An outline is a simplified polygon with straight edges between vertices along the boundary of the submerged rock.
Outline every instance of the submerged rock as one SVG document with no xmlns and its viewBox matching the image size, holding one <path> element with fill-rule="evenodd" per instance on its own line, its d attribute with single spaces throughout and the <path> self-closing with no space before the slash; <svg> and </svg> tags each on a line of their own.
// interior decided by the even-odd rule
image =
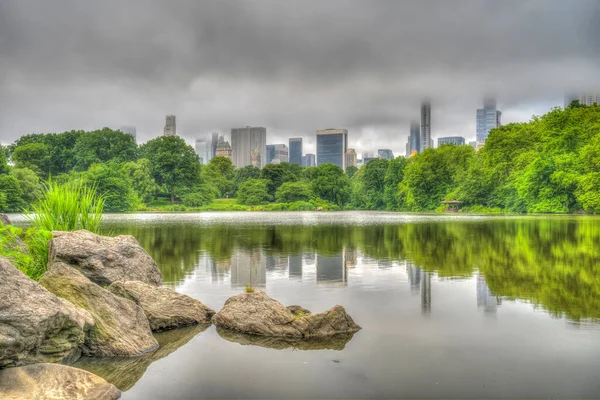
<svg viewBox="0 0 600 400">
<path fill-rule="evenodd" d="M 42 363 L 23 367 L 12 368 L 0 371 L 0 399 L 31 399 L 42 400 L 49 399 L 79 400 L 96 399 L 111 400 L 120 398 L 121 392 L 113 385 L 101 378 L 86 371 L 59 364 Z"/>
<path fill-rule="evenodd" d="M 67 356 L 84 341 L 84 330 L 89 329 L 95 324 L 89 313 L 61 299 L 25 275 L 10 263 L 7 259 L 0 257 L 0 368 L 43 362 L 56 362 Z"/>
<path fill-rule="evenodd" d="M 115 295 L 109 291 L 93 283 L 77 270 L 62 263 L 54 263 L 52 267 L 40 280 L 40 284 L 56 295 L 88 311 L 95 321 L 95 325 L 88 333 L 82 346 L 82 350 L 85 355 L 108 356 L 136 356 L 155 349 L 158 345 L 151 332 L 148 320 L 141 308 L 131 301 Z"/>
<path fill-rule="evenodd" d="M 345 311 L 343 307 L 338 305 L 322 313 L 307 315 L 303 313 L 296 315 L 289 309 L 277 301 L 271 298 L 261 291 L 249 293 L 244 293 L 229 298 L 222 309 L 213 316 L 213 321 L 217 326 L 239 332 L 257 335 L 287 337 L 314 337 L 327 336 L 339 333 L 355 332 L 361 329 Z"/>
<path fill-rule="evenodd" d="M 162 285 L 162 276 L 155 262 L 132 236 L 124 236 L 110 237 L 102 236 L 83 230 L 72 232 L 55 231 L 49 245 L 49 270 L 53 264 L 63 262 L 77 269 L 85 276 L 98 285 L 105 286 L 117 281 L 138 281 L 157 286 Z"/>
<path fill-rule="evenodd" d="M 165 330 L 183 326 L 201 323 L 206 324 L 211 322 L 211 317 L 216 313 L 201 302 L 193 298 L 164 287 L 156 287 L 137 281 L 130 281 L 126 282 L 115 282 L 108 287 L 108 290 L 117 295 L 133 301 L 142 308 L 149 321 L 151 329 L 155 331 Z"/>
<path fill-rule="evenodd" d="M 281 337 L 253 335 L 234 331 L 227 329 L 217 327 L 216 330 L 220 337 L 228 341 L 244 345 L 248 345 L 281 350 L 290 348 L 303 351 L 314 350 L 333 350 L 340 351 L 344 349 L 346 344 L 352 339 L 354 333 L 340 333 L 328 336 L 300 338 L 292 337 Z"/>
</svg>

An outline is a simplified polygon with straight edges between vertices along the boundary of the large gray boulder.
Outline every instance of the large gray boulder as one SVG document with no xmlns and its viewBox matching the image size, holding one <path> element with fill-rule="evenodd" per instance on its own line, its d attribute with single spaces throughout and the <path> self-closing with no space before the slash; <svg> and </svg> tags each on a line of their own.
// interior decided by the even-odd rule
<svg viewBox="0 0 600 400">
<path fill-rule="evenodd" d="M 149 321 L 152 331 L 160 331 L 193 324 L 207 324 L 211 322 L 211 317 L 216 313 L 201 302 L 193 298 L 164 287 L 157 287 L 137 281 L 129 281 L 125 282 L 119 281 L 111 284 L 107 289 L 117 295 L 133 301 L 142 308 Z"/>
<path fill-rule="evenodd" d="M 15 400 L 21 399 L 26 400 L 34 399 L 39 400 L 55 400 L 59 399 L 66 400 L 111 400 L 120 398 L 121 392 L 113 385 L 87 371 L 59 364 L 42 363 L 23 367 L 12 368 L 0 371 L 0 400 L 8 399 Z"/>
<path fill-rule="evenodd" d="M 308 314 L 307 309 L 302 312 L 294 312 L 277 301 L 269 297 L 262 290 L 249 293 L 244 293 L 229 298 L 222 309 L 212 317 L 213 323 L 219 327 L 239 332 L 256 335 L 286 337 L 320 337 L 343 333 L 355 332 L 361 329 L 345 311 L 343 307 L 338 305 L 322 313 L 316 314 Z"/>
<path fill-rule="evenodd" d="M 7 259 L 0 257 L 0 368 L 16 366 L 42 362 L 54 362 L 59 361 L 68 355 L 84 342 L 84 331 L 90 329 L 95 324 L 89 313 L 59 298 L 26 276 L 11 264 Z"/>
<path fill-rule="evenodd" d="M 133 302 L 115 295 L 109 291 L 93 283 L 77 270 L 63 263 L 54 263 L 51 268 L 40 280 L 40 284 L 53 293 L 90 313 L 95 323 L 94 327 L 89 331 L 81 348 L 85 355 L 108 356 L 135 356 L 154 350 L 158 345 L 152 334 L 148 321 L 142 309 Z"/>
<path fill-rule="evenodd" d="M 142 248 L 133 236 L 105 237 L 83 230 L 73 232 L 55 231 L 49 245 L 49 269 L 53 268 L 51 264 L 63 262 L 79 270 L 82 274 L 95 283 L 102 286 L 107 286 L 116 281 L 139 281 L 159 287 L 162 283 L 162 276 L 155 262 L 146 251 Z"/>
</svg>

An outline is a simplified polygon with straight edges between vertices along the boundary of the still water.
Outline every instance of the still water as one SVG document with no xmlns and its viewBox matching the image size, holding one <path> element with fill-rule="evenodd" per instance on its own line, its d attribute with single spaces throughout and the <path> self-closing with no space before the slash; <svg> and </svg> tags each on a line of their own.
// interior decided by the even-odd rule
<svg viewBox="0 0 600 400">
<path fill-rule="evenodd" d="M 212 326 L 200 326 L 156 335 L 163 347 L 141 358 L 97 360 L 81 359 L 74 365 L 101 375 L 125 391 L 123 399 L 254 398 L 492 398 L 600 398 L 600 218 L 577 216 L 532 216 L 524 217 L 403 214 L 379 212 L 296 213 L 233 213 L 108 215 L 103 226 L 105 233 L 134 235 L 159 264 L 166 285 L 200 300 L 218 312 L 227 298 L 241 292 L 247 283 L 261 289 L 286 305 L 299 304 L 317 313 L 340 303 L 363 329 L 356 334 L 322 342 L 291 343 L 223 332 Z"/>
</svg>

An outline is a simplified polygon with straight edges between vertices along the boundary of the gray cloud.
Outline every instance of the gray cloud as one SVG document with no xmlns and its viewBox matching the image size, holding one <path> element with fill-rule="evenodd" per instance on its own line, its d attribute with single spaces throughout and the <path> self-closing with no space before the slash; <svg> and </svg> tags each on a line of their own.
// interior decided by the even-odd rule
<svg viewBox="0 0 600 400">
<path fill-rule="evenodd" d="M 303 136 L 310 151 L 316 128 L 344 127 L 350 130 L 350 144 L 360 152 L 389 147 L 402 154 L 410 121 L 419 117 L 419 100 L 426 95 L 432 99 L 432 136 L 458 135 L 474 138 L 475 112 L 484 93 L 495 93 L 506 122 L 527 120 L 531 115 L 561 104 L 565 90 L 600 87 L 600 3 L 595 0 L 562 1 L 534 0 L 479 1 L 472 0 L 406 1 L 168 1 L 146 0 L 132 1 L 0 0 L 0 142 L 11 142 L 24 133 L 136 125 L 141 142 L 161 134 L 165 114 L 176 113 L 179 133 L 189 141 L 213 131 L 228 132 L 233 126 L 266 125 L 269 142 L 285 142 L 289 136 Z"/>
</svg>

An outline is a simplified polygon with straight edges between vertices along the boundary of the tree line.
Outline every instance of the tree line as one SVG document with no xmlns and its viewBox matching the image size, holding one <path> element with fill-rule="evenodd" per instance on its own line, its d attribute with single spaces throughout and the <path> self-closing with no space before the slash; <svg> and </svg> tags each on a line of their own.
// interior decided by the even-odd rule
<svg viewBox="0 0 600 400">
<path fill-rule="evenodd" d="M 250 166 L 236 169 L 228 158 L 214 157 L 208 165 L 201 165 L 194 149 L 178 136 L 162 136 L 138 146 L 130 135 L 106 128 L 95 131 L 73 131 L 55 134 L 28 134 L 0 151 L 0 211 L 24 211 L 41 195 L 45 181 L 66 182 L 76 180 L 95 187 L 104 197 L 106 211 L 128 211 L 163 206 L 172 209 L 202 209 L 220 198 L 238 199 L 236 206 L 259 206 L 271 203 L 271 209 L 346 209 L 420 211 L 438 211 L 442 200 L 461 200 L 464 209 L 474 211 L 537 212 L 600 212 L 600 106 L 583 106 L 575 102 L 565 109 L 557 108 L 542 116 L 534 116 L 530 122 L 509 124 L 492 130 L 484 147 L 476 152 L 472 147 L 448 145 L 426 150 L 410 158 L 399 157 L 392 160 L 375 159 L 358 169 L 350 167 L 345 171 L 331 163 L 315 167 L 302 167 L 290 163 L 270 164 L 261 169 Z"/>
</svg>

